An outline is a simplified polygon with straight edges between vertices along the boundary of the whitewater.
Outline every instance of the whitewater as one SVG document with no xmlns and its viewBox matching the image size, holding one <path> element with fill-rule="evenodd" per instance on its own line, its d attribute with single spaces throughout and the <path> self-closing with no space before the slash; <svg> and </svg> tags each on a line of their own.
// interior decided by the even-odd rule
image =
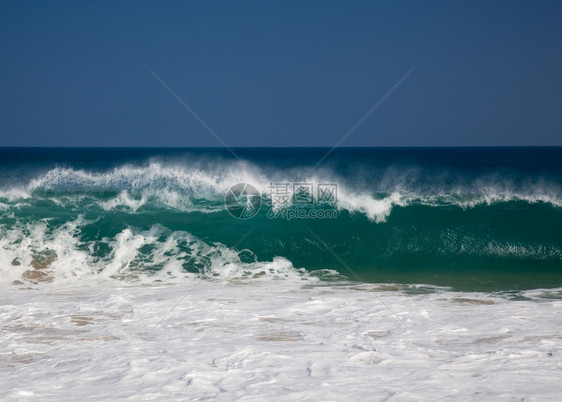
<svg viewBox="0 0 562 402">
<path fill-rule="evenodd" d="M 96 281 L 59 287 L 51 284 L 23 289 L 4 285 L 1 298 L 2 351 L 0 357 L 2 384 L 0 395 L 1 400 L 64 400 L 83 399 L 106 400 L 365 400 L 427 400 L 444 399 L 467 400 L 557 400 L 560 390 L 560 352 L 562 316 L 562 290 L 536 290 L 513 294 L 461 293 L 419 286 L 321 284 L 313 279 L 294 278 L 187 282 L 184 286 L 166 284 L 137 286 L 121 282 Z M 398 321 L 382 303 L 388 306 L 403 322 Z"/>
</svg>

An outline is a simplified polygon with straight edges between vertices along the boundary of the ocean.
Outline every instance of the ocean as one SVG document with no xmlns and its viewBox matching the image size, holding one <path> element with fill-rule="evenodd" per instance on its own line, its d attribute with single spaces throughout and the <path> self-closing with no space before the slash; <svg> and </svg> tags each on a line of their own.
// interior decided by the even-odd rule
<svg viewBox="0 0 562 402">
<path fill-rule="evenodd" d="M 184 399 L 381 400 L 554 398 L 560 392 L 562 301 L 562 147 L 519 147 L 515 148 L 339 148 L 323 159 L 329 148 L 0 148 L 0 384 L 0 399 L 72 400 L 76 395 L 97 399 Z"/>
</svg>

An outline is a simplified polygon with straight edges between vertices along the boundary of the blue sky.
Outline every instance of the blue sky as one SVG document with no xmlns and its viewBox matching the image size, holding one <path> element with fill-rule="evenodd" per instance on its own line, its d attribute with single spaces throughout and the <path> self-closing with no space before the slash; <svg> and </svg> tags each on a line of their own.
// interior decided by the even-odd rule
<svg viewBox="0 0 562 402">
<path fill-rule="evenodd" d="M 0 146 L 221 146 L 147 70 L 148 65 L 231 146 L 332 146 L 413 66 L 416 70 L 343 142 L 341 146 L 415 146 L 562 145 L 562 1 L 473 1 L 383 1 L 175 2 L 55 2 L 1 1 L 0 6 Z"/>
</svg>

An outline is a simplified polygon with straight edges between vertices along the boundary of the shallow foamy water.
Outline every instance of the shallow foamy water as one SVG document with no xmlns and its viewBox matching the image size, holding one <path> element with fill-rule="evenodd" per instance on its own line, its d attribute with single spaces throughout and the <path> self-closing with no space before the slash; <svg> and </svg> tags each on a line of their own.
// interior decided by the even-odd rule
<svg viewBox="0 0 562 402">
<path fill-rule="evenodd" d="M 527 398 L 531 400 L 556 399 L 561 389 L 562 302 L 560 290 L 530 291 L 511 294 L 464 293 L 418 286 L 328 284 L 312 280 L 194 281 L 180 285 L 133 285 L 107 280 L 91 281 L 79 284 L 43 284 L 29 288 L 4 285 L 0 298 L 1 351 L 0 356 L 0 400 L 130 399 L 191 400 L 205 399 L 244 400 L 292 399 L 297 400 L 373 400 L 498 399 Z"/>
</svg>

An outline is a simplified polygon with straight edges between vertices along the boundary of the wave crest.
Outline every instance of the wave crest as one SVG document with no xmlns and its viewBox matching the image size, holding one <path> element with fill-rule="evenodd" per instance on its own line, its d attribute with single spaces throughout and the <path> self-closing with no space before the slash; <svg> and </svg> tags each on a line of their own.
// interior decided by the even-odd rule
<svg viewBox="0 0 562 402">
<path fill-rule="evenodd" d="M 143 166 L 125 165 L 106 171 L 99 172 L 57 167 L 31 180 L 27 185 L 0 189 L 1 210 L 5 210 L 15 203 L 32 198 L 46 199 L 65 207 L 97 206 L 107 211 L 118 209 L 123 209 L 135 212 L 147 205 L 167 207 L 183 211 L 218 212 L 224 210 L 223 201 L 226 191 L 234 184 L 244 182 L 254 185 L 267 200 L 269 184 L 275 182 L 298 183 L 337 183 L 337 209 L 363 214 L 374 222 L 385 222 L 394 207 L 414 205 L 471 207 L 516 201 L 531 203 L 546 203 L 556 207 L 562 207 L 561 187 L 542 178 L 527 178 L 516 180 L 494 175 L 452 178 L 450 173 L 435 177 L 433 172 L 425 172 L 419 169 L 408 169 L 398 170 L 389 166 L 379 177 L 364 176 L 344 177 L 331 170 L 325 169 L 316 171 L 309 167 L 280 169 L 269 168 L 245 162 L 227 162 L 178 164 L 153 161 Z"/>
</svg>

